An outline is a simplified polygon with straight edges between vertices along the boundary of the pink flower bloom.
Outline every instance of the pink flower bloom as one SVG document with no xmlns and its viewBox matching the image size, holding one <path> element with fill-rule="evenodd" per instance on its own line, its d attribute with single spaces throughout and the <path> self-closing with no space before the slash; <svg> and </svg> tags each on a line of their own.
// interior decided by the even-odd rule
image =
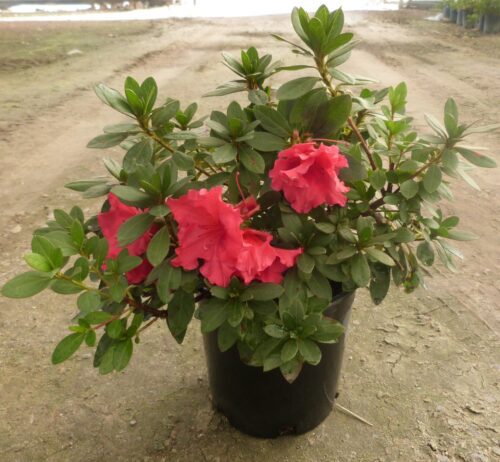
<svg viewBox="0 0 500 462">
<path fill-rule="evenodd" d="M 345 195 L 350 189 L 338 178 L 339 170 L 349 166 L 346 157 L 340 154 L 337 146 L 326 146 L 322 144 L 316 148 L 314 143 L 303 143 L 294 145 L 286 150 L 280 152 L 273 168 L 269 173 L 272 189 L 279 191 L 283 191 L 285 198 L 291 205 L 293 209 L 300 213 L 307 213 L 314 208 L 324 204 L 345 206 L 347 199 Z"/>
<path fill-rule="evenodd" d="M 120 226 L 129 219 L 139 214 L 144 212 L 137 208 L 123 204 L 114 194 L 110 193 L 108 197 L 110 207 L 108 212 L 102 212 L 98 214 L 98 223 L 101 230 L 108 243 L 108 250 L 107 259 L 115 259 L 123 249 L 118 243 L 117 237 Z M 151 239 L 157 229 L 154 224 L 145 234 L 127 246 L 126 247 L 130 255 L 139 256 L 144 254 Z M 129 283 L 134 284 L 141 283 L 153 268 L 145 258 L 140 265 L 125 274 Z"/>
<path fill-rule="evenodd" d="M 239 253 L 237 263 L 237 273 L 243 280 L 247 284 L 256 279 L 265 282 L 281 283 L 283 276 L 283 272 L 294 265 L 297 257 L 304 251 L 300 248 L 291 250 L 281 249 L 271 246 L 272 234 L 265 232 L 246 228 L 243 232 L 243 246 Z"/>
<path fill-rule="evenodd" d="M 212 283 L 226 288 L 235 272 L 238 255 L 242 245 L 242 233 L 240 226 L 243 220 L 238 209 L 222 201 L 222 187 L 219 186 L 211 189 L 189 190 L 187 194 L 178 199 L 168 198 L 167 203 L 178 225 L 178 234 L 179 246 L 176 250 L 176 256 L 172 261 L 172 265 L 191 270 L 198 268 L 200 260 L 204 261 L 199 271 Z"/>
</svg>

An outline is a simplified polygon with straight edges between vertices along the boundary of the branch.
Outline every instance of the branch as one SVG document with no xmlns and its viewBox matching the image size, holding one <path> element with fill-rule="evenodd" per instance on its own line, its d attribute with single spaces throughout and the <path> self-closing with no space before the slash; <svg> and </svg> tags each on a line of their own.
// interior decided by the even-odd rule
<svg viewBox="0 0 500 462">
<path fill-rule="evenodd" d="M 350 127 L 360 142 L 362 147 L 366 154 L 370 163 L 372 170 L 376 170 L 377 168 L 375 163 L 371 152 L 366 142 L 366 141 L 360 132 L 357 126 L 353 120 L 350 116 L 347 121 Z"/>
<path fill-rule="evenodd" d="M 175 153 L 175 149 L 173 148 L 160 137 L 158 136 L 152 131 L 147 127 L 143 125 L 142 127 L 145 134 L 159 144 L 165 149 L 171 153 Z M 195 165 L 194 168 L 199 172 L 203 174 L 208 177 L 212 176 L 208 172 L 202 168 Z"/>
<path fill-rule="evenodd" d="M 139 303 L 134 300 L 130 298 L 127 298 L 126 300 L 128 304 L 134 308 L 134 310 L 140 310 L 152 315 L 157 318 L 161 318 L 166 319 L 168 316 L 168 312 L 165 310 L 161 310 Z"/>
</svg>

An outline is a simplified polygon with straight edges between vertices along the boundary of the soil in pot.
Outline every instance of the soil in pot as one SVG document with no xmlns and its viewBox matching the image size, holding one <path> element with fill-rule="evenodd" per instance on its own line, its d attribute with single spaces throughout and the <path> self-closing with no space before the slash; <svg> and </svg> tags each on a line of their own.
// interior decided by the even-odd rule
<svg viewBox="0 0 500 462">
<path fill-rule="evenodd" d="M 272 438 L 287 434 L 302 434 L 316 427 L 330 414 L 336 397 L 345 343 L 345 332 L 336 344 L 320 344 L 322 359 L 316 367 L 305 363 L 297 379 L 291 384 L 284 379 L 278 368 L 264 373 L 262 368 L 249 366 L 242 362 L 236 346 L 223 353 L 219 351 L 217 343 L 217 331 L 204 336 L 210 387 L 215 408 L 225 415 L 233 426 L 245 433 L 256 437 Z M 324 314 L 339 321 L 347 328 L 355 293 L 346 293 L 335 297 L 331 305 Z"/>
</svg>

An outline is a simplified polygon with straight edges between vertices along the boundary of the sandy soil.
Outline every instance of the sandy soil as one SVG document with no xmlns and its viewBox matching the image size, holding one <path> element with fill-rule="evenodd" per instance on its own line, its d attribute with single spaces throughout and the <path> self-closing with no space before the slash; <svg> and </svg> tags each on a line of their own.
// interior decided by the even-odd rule
<svg viewBox="0 0 500 462">
<path fill-rule="evenodd" d="M 481 193 L 457 183 L 455 203 L 445 204 L 446 210 L 463 216 L 462 227 L 480 235 L 482 240 L 458 245 L 466 258 L 455 275 L 438 270 L 428 287 L 407 297 L 395 288 L 383 304 L 375 308 L 362 290 L 357 296 L 338 402 L 373 422 L 373 428 L 336 411 L 319 428 L 305 435 L 268 441 L 243 436 L 211 409 L 200 334 L 196 325 L 189 331 L 184 347 L 177 346 L 164 327 L 156 324 L 144 338 L 126 372 L 101 378 L 91 366 L 91 353 L 83 348 L 73 360 L 56 367 L 49 365 L 50 354 L 74 311 L 72 298 L 48 293 L 31 300 L 0 300 L 0 460 L 5 461 L 231 461 L 440 461 L 488 462 L 500 459 L 498 386 L 500 317 L 498 312 L 500 227 L 497 170 L 479 170 L 472 175 L 483 187 Z M 23 268 L 21 256 L 29 247 L 31 228 L 43 224 L 49 210 L 78 201 L 90 210 L 96 206 L 63 188 L 65 182 L 105 172 L 99 162 L 103 152 L 87 150 L 84 145 L 106 125 L 121 119 L 97 100 L 90 87 L 100 81 L 119 87 L 127 73 L 139 78 L 152 75 L 159 81 L 162 97 L 175 96 L 186 104 L 196 99 L 204 112 L 226 100 L 203 100 L 200 95 L 231 77 L 218 60 L 221 51 L 234 52 L 253 44 L 292 64 L 298 61 L 282 44 L 268 39 L 268 33 L 292 34 L 287 17 L 261 19 L 158 22 L 147 31 L 122 23 L 119 38 L 90 46 L 81 54 L 0 69 L 0 200 L 3 211 L 0 217 L 1 284 Z M 348 25 L 365 41 L 345 68 L 359 74 L 379 78 L 381 86 L 406 81 L 410 89 L 410 109 L 421 123 L 424 111 L 439 116 L 447 94 L 456 97 L 465 120 L 500 121 L 500 37 L 481 37 L 446 25 L 426 22 L 416 13 L 349 14 Z M 498 161 L 499 134 L 474 139 L 474 143 L 490 148 Z M 14 33 L 30 33 L 46 25 L 17 24 Z M 49 27 L 78 28 L 74 24 Z"/>
</svg>

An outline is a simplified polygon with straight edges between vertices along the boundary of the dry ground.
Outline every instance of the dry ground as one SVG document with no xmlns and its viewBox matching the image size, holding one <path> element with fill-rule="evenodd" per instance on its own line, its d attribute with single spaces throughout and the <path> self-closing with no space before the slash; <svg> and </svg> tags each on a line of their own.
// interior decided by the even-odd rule
<svg viewBox="0 0 500 462">
<path fill-rule="evenodd" d="M 428 288 L 407 296 L 395 289 L 381 306 L 373 307 L 363 291 L 357 296 L 338 402 L 374 423 L 372 428 L 336 411 L 319 428 L 305 435 L 268 441 L 253 439 L 239 433 L 210 408 L 203 354 L 197 325 L 190 330 L 184 346 L 178 347 L 162 325 L 155 326 L 143 340 L 126 372 L 101 378 L 91 366 L 90 351 L 82 350 L 73 360 L 56 367 L 49 365 L 50 354 L 73 313 L 73 298 L 47 293 L 30 300 L 0 300 L 0 460 L 5 461 L 252 461 L 389 461 L 451 461 L 482 462 L 500 460 L 498 312 L 500 227 L 497 170 L 481 170 L 473 174 L 483 188 L 479 193 L 460 183 L 455 185 L 457 201 L 445 205 L 446 210 L 462 215 L 462 227 L 482 236 L 480 241 L 459 244 L 465 258 L 456 275 L 438 271 Z M 239 48 L 254 44 L 291 64 L 299 61 L 286 47 L 267 38 L 269 32 L 291 35 L 288 18 L 275 18 L 82 25 L 0 24 L 0 201 L 3 211 L 0 217 L 0 284 L 23 268 L 21 256 L 28 249 L 31 229 L 43 223 L 49 210 L 78 201 L 91 210 L 95 205 L 62 188 L 65 182 L 105 172 L 99 161 L 103 153 L 85 149 L 86 142 L 120 117 L 99 103 L 90 87 L 100 81 L 119 87 L 127 74 L 142 78 L 152 74 L 159 83 L 162 97 L 174 96 L 187 103 L 197 99 L 204 113 L 214 104 L 222 106 L 225 100 L 202 100 L 200 95 L 231 77 L 219 61 L 220 50 L 236 53 Z M 421 123 L 424 111 L 439 116 L 447 94 L 456 97 L 465 120 L 500 121 L 500 37 L 483 37 L 451 26 L 423 21 L 420 13 L 348 14 L 348 25 L 365 41 L 345 68 L 380 80 L 380 86 L 406 81 L 410 89 L 410 109 Z M 492 150 L 498 161 L 499 135 L 489 135 L 473 141 Z M 73 48 L 81 49 L 82 54 L 66 55 Z"/>
</svg>

